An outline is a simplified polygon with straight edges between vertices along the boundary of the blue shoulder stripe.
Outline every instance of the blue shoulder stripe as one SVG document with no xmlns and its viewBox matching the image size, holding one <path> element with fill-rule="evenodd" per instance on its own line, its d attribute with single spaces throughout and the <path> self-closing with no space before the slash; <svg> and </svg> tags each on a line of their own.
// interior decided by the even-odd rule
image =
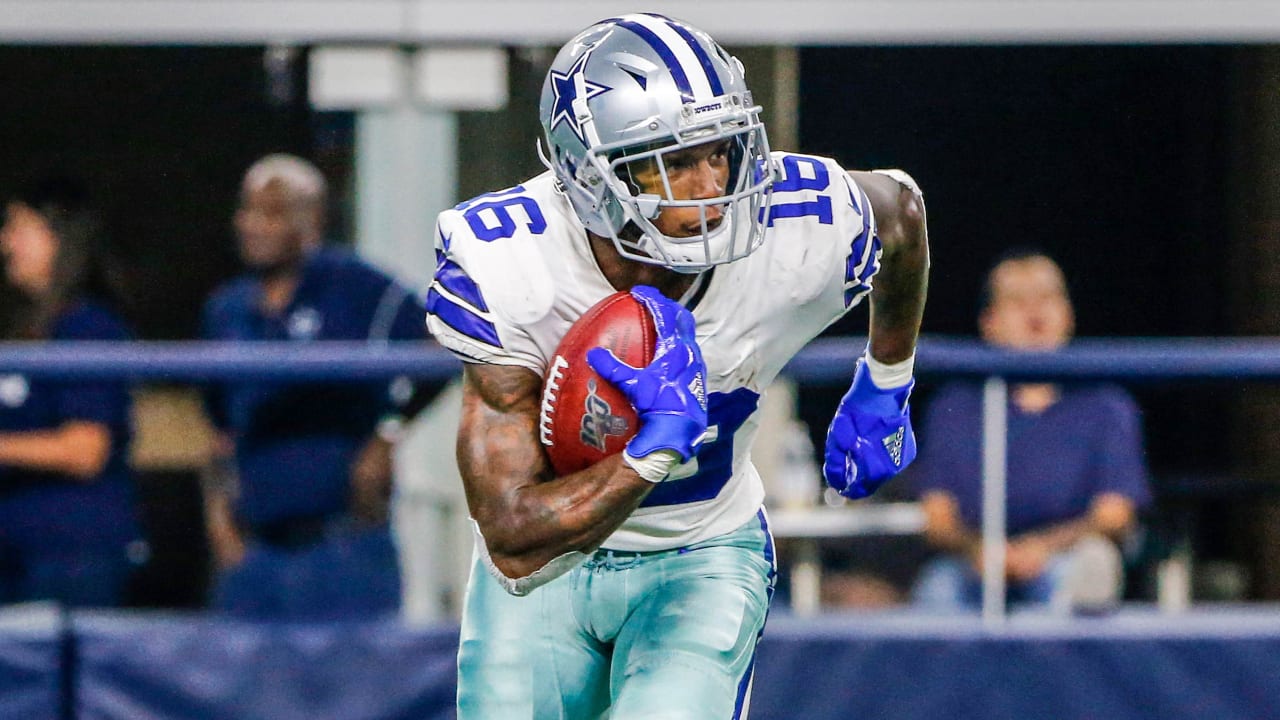
<svg viewBox="0 0 1280 720">
<path fill-rule="evenodd" d="M 434 278 L 437 283 L 451 294 L 483 312 L 488 312 L 489 309 L 479 288 L 460 265 L 454 261 L 445 259 L 441 253 L 437 250 L 437 265 Z"/>
<path fill-rule="evenodd" d="M 448 326 L 472 339 L 501 349 L 502 345 L 495 325 L 468 308 L 451 300 L 438 292 L 434 285 L 427 291 L 426 306 L 427 312 L 436 317 Z"/>
<path fill-rule="evenodd" d="M 448 258 L 447 253 L 450 246 L 451 236 L 445 234 L 442 230 L 438 230 L 438 243 L 435 251 L 436 267 L 433 280 L 454 296 L 482 312 L 490 311 L 479 287 L 459 264 Z"/>
</svg>

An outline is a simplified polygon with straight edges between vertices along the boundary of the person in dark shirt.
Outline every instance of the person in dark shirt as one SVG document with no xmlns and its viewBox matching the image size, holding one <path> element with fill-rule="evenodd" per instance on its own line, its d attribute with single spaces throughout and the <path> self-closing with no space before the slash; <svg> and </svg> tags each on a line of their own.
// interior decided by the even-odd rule
<svg viewBox="0 0 1280 720">
<path fill-rule="evenodd" d="M 126 602 L 128 583 L 136 564 L 145 558 L 145 543 L 141 540 L 134 489 L 126 454 L 131 435 L 129 390 L 126 383 L 108 380 L 44 379 L 0 372 L 0 604 L 50 599 L 72 606 L 115 606 Z M 105 303 L 100 281 L 96 227 L 85 189 L 75 180 L 54 177 L 26 187 L 7 203 L 0 238 L 5 278 L 21 299 L 8 318 L 3 339 L 25 341 L 129 340 L 125 324 Z"/>
<path fill-rule="evenodd" d="M 210 389 L 207 399 L 210 415 L 222 433 L 217 453 L 222 472 L 213 473 L 206 501 L 211 544 L 221 572 L 214 588 L 213 608 L 244 616 L 296 618 L 360 617 L 394 612 L 400 603 L 399 569 L 388 521 L 394 427 L 402 420 L 405 382 L 281 383 L 237 380 Z M 318 168 L 298 157 L 276 154 L 262 158 L 246 172 L 234 221 L 240 255 L 249 272 L 217 290 L 205 304 L 203 336 L 212 340 L 310 342 L 332 340 L 380 342 L 426 340 L 425 313 L 414 294 L 347 251 L 322 246 L 326 184 Z"/>
<path fill-rule="evenodd" d="M 1134 527 L 1136 514 L 1151 501 L 1139 409 L 1127 392 L 1115 385 L 1023 383 L 1009 385 L 1007 459 L 1007 541 L 1004 552 L 1009 602 L 1066 609 L 1114 602 L 1121 590 L 1121 559 L 1118 545 Z M 982 385 L 964 381 L 940 387 L 929 404 L 921 434 L 924 438 L 914 483 L 926 516 L 925 539 L 943 554 L 922 569 L 913 594 L 917 603 L 937 609 L 976 607 L 980 604 L 982 557 Z M 1067 344 L 1074 330 L 1074 314 L 1063 273 L 1053 260 L 1035 249 L 1008 252 L 989 272 L 980 319 L 981 336 L 992 345 L 1019 352 L 1051 352 Z"/>
</svg>

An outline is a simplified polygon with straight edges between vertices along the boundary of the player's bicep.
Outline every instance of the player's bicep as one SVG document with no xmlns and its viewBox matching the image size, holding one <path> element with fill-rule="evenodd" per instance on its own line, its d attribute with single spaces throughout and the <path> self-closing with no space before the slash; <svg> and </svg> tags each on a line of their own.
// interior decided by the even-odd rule
<svg viewBox="0 0 1280 720">
<path fill-rule="evenodd" d="M 545 453 L 537 439 L 542 380 L 536 373 L 524 367 L 468 363 L 464 367 L 462 408 L 457 445 L 457 458 L 471 513 L 482 528 L 503 514 L 507 505 L 514 502 L 518 489 L 550 479 L 551 474 Z"/>
<path fill-rule="evenodd" d="M 871 204 L 877 227 L 877 231 L 885 248 L 886 255 L 895 254 L 903 246 L 926 242 L 924 198 L 915 182 L 909 175 L 900 171 L 876 171 L 872 172 L 850 171 L 850 175 L 865 193 Z"/>
<path fill-rule="evenodd" d="M 871 322 L 869 343 L 872 354 L 883 363 L 899 362 L 913 355 L 921 323 L 928 283 L 929 253 L 923 198 L 913 179 L 899 171 L 851 172 L 852 179 L 864 190 L 872 207 L 882 248 L 881 266 L 871 293 Z"/>
</svg>

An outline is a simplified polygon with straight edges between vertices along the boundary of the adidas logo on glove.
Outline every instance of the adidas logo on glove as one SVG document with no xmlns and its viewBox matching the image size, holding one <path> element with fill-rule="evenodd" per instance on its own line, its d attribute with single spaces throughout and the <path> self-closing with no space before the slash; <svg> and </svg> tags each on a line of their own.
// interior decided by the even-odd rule
<svg viewBox="0 0 1280 720">
<path fill-rule="evenodd" d="M 902 458 L 902 450 L 905 428 L 899 427 L 896 433 L 886 436 L 881 440 L 895 467 L 900 467 Z"/>
</svg>

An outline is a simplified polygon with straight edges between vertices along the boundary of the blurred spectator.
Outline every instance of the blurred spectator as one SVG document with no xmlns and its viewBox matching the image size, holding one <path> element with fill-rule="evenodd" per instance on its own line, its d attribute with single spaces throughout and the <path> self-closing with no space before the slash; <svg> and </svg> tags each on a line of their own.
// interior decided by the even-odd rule
<svg viewBox="0 0 1280 720">
<path fill-rule="evenodd" d="M 878 573 L 853 570 L 824 572 L 820 589 L 820 604 L 824 610 L 846 610 L 850 609 L 865 610 L 883 609 L 895 607 L 903 603 L 902 593 L 888 580 Z"/>
<path fill-rule="evenodd" d="M 1047 605 L 1059 609 L 1103 607 L 1118 599 L 1122 588 L 1122 561 L 1118 546 L 1134 528 L 1136 512 L 1150 501 L 1139 411 L 1131 397 L 1120 387 L 1097 384 L 1018 383 L 1009 385 L 1007 460 L 1007 542 L 1005 548 L 1005 570 L 1009 602 Z M 917 602 L 938 610 L 980 606 L 981 593 L 982 439 L 982 386 L 977 382 L 950 384 L 938 390 L 927 408 L 915 481 L 926 518 L 925 539 L 944 554 L 925 565 L 913 593 Z M 1017 352 L 1052 352 L 1067 344 L 1074 330 L 1074 314 L 1063 273 L 1052 259 L 1038 251 L 1021 250 L 1007 254 L 989 271 L 978 325 L 985 342 Z"/>
<path fill-rule="evenodd" d="M 400 601 L 400 576 L 388 521 L 393 443 L 413 387 L 406 382 L 280 383 L 227 382 L 210 390 L 206 401 L 215 424 L 223 433 L 210 477 L 206 503 L 212 550 L 221 572 L 214 589 L 214 608 L 242 616 L 297 618 L 361 617 L 396 611 Z M 423 341 L 426 337 L 424 310 L 411 292 L 346 251 L 322 247 L 326 197 L 326 180 L 313 164 L 290 155 L 269 155 L 256 162 L 245 174 L 234 222 L 240 256 L 248 272 L 214 292 L 203 310 L 203 333 L 207 339 L 246 341 Z"/>
<path fill-rule="evenodd" d="M 123 604 L 135 563 L 145 559 L 145 544 L 141 543 L 133 484 L 125 455 L 130 438 L 130 393 L 125 383 L 105 380 L 43 379 L 0 373 L 0 603 L 53 599 L 74 606 L 113 606 Z M 0 240 L 6 280 L 18 297 L 17 307 L 12 307 L 2 338 L 17 341 L 126 340 L 130 336 L 120 318 L 105 305 L 96 223 L 84 186 L 68 178 L 53 178 L 27 186 L 7 202 Z"/>
</svg>

